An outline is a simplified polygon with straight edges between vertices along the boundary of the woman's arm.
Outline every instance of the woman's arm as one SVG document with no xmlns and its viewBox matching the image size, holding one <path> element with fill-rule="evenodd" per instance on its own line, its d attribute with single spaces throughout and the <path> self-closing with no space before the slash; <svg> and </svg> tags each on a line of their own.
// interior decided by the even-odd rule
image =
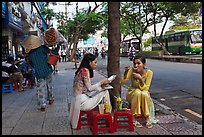
<svg viewBox="0 0 204 137">
<path fill-rule="evenodd" d="M 149 91 L 149 90 L 151 83 L 153 75 L 153 72 L 150 70 L 147 71 L 146 80 L 144 81 L 142 80 L 139 85 L 139 87 L 141 90 L 145 90 Z"/>
<path fill-rule="evenodd" d="M 131 68 L 127 70 L 126 70 L 121 78 L 121 85 L 122 85 L 126 84 L 131 77 L 132 73 L 133 73 L 133 69 Z"/>
<path fill-rule="evenodd" d="M 87 90 L 90 91 L 101 89 L 101 83 L 99 82 L 95 84 L 92 85 L 91 82 L 90 75 L 88 69 L 84 68 L 83 69 L 82 67 L 81 72 L 78 73 L 81 73 L 82 78 L 85 86 L 86 86 Z"/>
</svg>

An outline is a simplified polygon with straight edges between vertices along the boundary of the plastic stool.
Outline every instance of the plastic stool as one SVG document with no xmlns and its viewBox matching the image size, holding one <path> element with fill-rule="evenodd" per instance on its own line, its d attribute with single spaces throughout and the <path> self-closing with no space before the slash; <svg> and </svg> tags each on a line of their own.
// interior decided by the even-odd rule
<svg viewBox="0 0 204 137">
<path fill-rule="evenodd" d="M 16 89 L 18 89 L 18 81 L 15 81 L 13 84 L 14 91 Z"/>
<path fill-rule="evenodd" d="M 81 129 L 82 126 L 89 126 L 90 125 L 91 117 L 92 110 L 86 111 L 84 111 L 80 110 L 80 114 L 77 126 L 77 130 Z M 85 118 L 84 116 L 85 114 Z"/>
<path fill-rule="evenodd" d="M 94 135 L 98 134 L 99 129 L 101 131 L 103 131 L 107 130 L 111 133 L 115 132 L 114 131 L 113 123 L 112 121 L 112 117 L 111 113 L 99 114 L 98 111 L 93 111 L 91 117 L 92 115 L 92 123 L 91 130 L 93 134 Z M 105 122 L 99 120 L 104 120 L 105 118 Z M 97 125 L 101 125 L 101 127 L 100 127 Z M 105 126 L 105 127 L 103 126 L 104 124 Z"/>
<path fill-rule="evenodd" d="M 133 122 L 133 118 L 132 114 L 130 110 L 124 110 L 122 111 L 115 111 L 114 114 L 114 127 L 115 125 L 114 131 L 118 130 L 116 129 L 119 128 L 129 128 L 129 129 L 132 133 L 134 130 Z M 122 123 L 124 124 L 126 125 L 122 125 Z M 119 119 L 122 118 L 124 119 Z"/>
<path fill-rule="evenodd" d="M 13 92 L 13 84 L 2 84 L 2 93 L 8 92 L 9 93 Z"/>
<path fill-rule="evenodd" d="M 32 88 L 31 87 L 31 80 L 29 79 L 27 80 L 28 84 L 28 87 Z"/>
<path fill-rule="evenodd" d="M 31 83 L 31 79 L 27 79 L 26 81 L 28 82 L 28 87 L 31 88 L 32 87 Z M 34 80 L 35 84 L 34 82 L 34 86 L 36 86 L 36 82 Z"/>
</svg>

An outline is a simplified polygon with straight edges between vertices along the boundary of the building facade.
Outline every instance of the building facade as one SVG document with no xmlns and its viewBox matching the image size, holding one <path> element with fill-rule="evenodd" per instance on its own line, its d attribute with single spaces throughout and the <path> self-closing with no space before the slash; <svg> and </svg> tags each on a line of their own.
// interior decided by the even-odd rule
<svg viewBox="0 0 204 137">
<path fill-rule="evenodd" d="M 30 34 L 41 35 L 41 29 L 43 28 L 43 24 L 42 19 L 34 7 L 32 2 L 2 2 L 2 61 L 7 60 L 5 59 L 9 56 L 13 56 L 15 60 L 19 55 L 24 53 L 24 49 L 21 45 L 21 41 L 26 38 Z M 43 2 L 35 2 L 34 4 L 38 4 L 39 10 L 43 8 Z"/>
</svg>

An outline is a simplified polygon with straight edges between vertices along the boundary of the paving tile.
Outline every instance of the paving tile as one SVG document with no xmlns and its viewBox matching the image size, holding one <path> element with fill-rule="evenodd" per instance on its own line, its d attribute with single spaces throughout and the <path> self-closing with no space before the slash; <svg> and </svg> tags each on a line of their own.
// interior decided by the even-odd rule
<svg viewBox="0 0 204 137">
<path fill-rule="evenodd" d="M 176 116 L 172 114 L 173 115 L 160 115 L 156 117 L 159 121 L 158 123 L 160 124 L 169 123 L 180 123 L 185 121 L 179 117 L 176 117 Z"/>
<path fill-rule="evenodd" d="M 41 132 L 43 123 L 43 119 L 45 118 L 24 118 L 20 120 L 14 128 L 11 134 L 12 135 L 27 135 L 35 133 L 37 133 Z"/>
<path fill-rule="evenodd" d="M 159 125 L 157 123 L 156 125 L 152 125 L 154 126 L 150 129 L 149 129 L 144 126 L 141 128 L 135 127 L 135 131 L 139 134 L 137 135 L 171 135 L 171 133 L 170 133 L 165 129 Z"/>
<path fill-rule="evenodd" d="M 42 128 L 42 132 L 59 132 L 66 131 L 70 128 L 71 128 L 68 121 L 68 116 L 58 116 L 60 117 L 45 118 L 43 127 Z"/>
<path fill-rule="evenodd" d="M 10 135 L 13 129 L 14 128 L 3 128 L 2 126 L 2 135 Z"/>
</svg>

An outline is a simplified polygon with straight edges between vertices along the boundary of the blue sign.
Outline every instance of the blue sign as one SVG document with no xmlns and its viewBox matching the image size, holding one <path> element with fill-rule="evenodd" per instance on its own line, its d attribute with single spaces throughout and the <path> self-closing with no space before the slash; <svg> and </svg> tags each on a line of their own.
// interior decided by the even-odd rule
<svg viewBox="0 0 204 137">
<path fill-rule="evenodd" d="M 4 9 L 1 9 L 3 10 L 1 11 L 6 10 L 5 15 L 5 20 L 3 20 L 3 24 L 12 28 L 18 31 L 22 32 L 22 26 L 21 17 L 21 13 L 19 11 L 17 6 L 12 2 L 8 2 L 7 4 L 5 3 L 3 4 L 2 2 L 2 7 L 4 4 Z"/>
<path fill-rule="evenodd" d="M 7 11 L 7 7 L 6 2 L 2 2 L 2 17 L 4 18 Z"/>
<path fill-rule="evenodd" d="M 92 45 L 96 42 L 93 41 L 95 41 L 94 38 L 95 37 L 89 37 L 88 39 L 84 41 L 84 45 Z"/>
</svg>

